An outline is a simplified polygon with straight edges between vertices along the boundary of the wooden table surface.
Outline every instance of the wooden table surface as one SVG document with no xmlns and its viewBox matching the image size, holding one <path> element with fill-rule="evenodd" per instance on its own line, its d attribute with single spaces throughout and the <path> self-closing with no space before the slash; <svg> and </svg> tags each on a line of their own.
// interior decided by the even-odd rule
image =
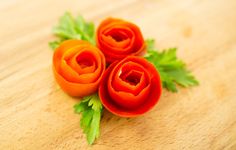
<svg viewBox="0 0 236 150">
<path fill-rule="evenodd" d="M 96 0 L 92 1 L 86 0 L 52 0 L 48 1 L 24 0 L 0 0 L 0 7 L 0 138 L 0 149 L 32 150 L 75 149 L 79 150 L 92 149 L 112 150 L 116 149 L 151 150 L 155 149 L 219 150 L 223 149 L 236 150 L 236 16 L 236 0 L 182 0 L 178 1 L 172 0 Z M 148 113 L 140 117 L 129 119 L 117 117 L 106 111 L 101 123 L 101 133 L 100 137 L 93 146 L 88 146 L 85 136 L 79 126 L 80 116 L 73 113 L 73 106 L 78 100 L 67 95 L 61 90 L 53 78 L 51 66 L 53 52 L 48 46 L 48 42 L 54 39 L 51 30 L 52 26 L 56 25 L 59 17 L 67 10 L 75 14 L 79 12 L 87 19 L 95 22 L 97 26 L 100 21 L 109 16 L 124 18 L 136 23 L 141 28 L 145 38 L 152 37 L 156 39 L 156 47 L 161 49 L 172 47 L 178 47 L 178 56 L 186 61 L 189 68 L 196 76 L 200 82 L 200 86 L 186 89 L 180 88 L 179 92 L 174 94 L 164 90 L 160 102 Z"/>
</svg>

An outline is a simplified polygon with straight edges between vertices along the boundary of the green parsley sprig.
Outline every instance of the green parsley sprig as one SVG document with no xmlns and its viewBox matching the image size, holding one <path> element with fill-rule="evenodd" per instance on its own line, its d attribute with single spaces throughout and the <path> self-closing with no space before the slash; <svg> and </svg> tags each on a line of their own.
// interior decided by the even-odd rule
<svg viewBox="0 0 236 150">
<path fill-rule="evenodd" d="M 99 135 L 100 131 L 99 132 L 101 116 L 103 107 L 100 101 L 99 97 L 97 93 L 94 94 L 89 96 L 83 97 L 83 98 L 79 103 L 74 106 L 74 109 L 76 113 L 81 113 L 80 125 L 83 130 L 83 131 L 87 136 L 87 140 L 89 144 L 92 144 Z"/>
<path fill-rule="evenodd" d="M 148 39 L 147 41 L 146 39 L 147 49 L 147 54 L 145 57 L 147 60 L 154 64 L 155 68 L 156 67 L 160 74 L 163 86 L 165 88 L 173 92 L 177 92 L 176 84 L 178 84 L 184 87 L 188 87 L 198 85 L 199 83 L 191 73 L 186 68 L 186 67 L 185 63 L 181 60 L 177 58 L 176 53 L 177 48 L 170 48 L 161 52 L 160 52 L 154 48 L 154 42 L 156 42 L 152 39 Z"/>
<path fill-rule="evenodd" d="M 80 15 L 79 15 L 75 18 L 68 12 L 67 12 L 60 18 L 59 23 L 59 24 L 53 28 L 53 34 L 55 34 L 59 39 L 55 41 L 50 42 L 49 45 L 52 49 L 53 49 L 57 48 L 60 44 L 62 42 L 65 40 L 72 39 L 79 39 L 88 41 L 92 44 L 95 45 L 95 38 L 94 40 L 95 32 L 95 28 L 94 24 L 90 22 L 86 22 L 82 16 Z"/>
</svg>

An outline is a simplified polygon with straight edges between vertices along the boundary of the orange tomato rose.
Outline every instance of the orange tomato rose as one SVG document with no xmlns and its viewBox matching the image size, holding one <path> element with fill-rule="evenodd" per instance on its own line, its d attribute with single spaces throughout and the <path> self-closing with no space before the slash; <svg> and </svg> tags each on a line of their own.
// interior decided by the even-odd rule
<svg viewBox="0 0 236 150">
<path fill-rule="evenodd" d="M 72 96 L 77 96 L 82 97 L 94 93 L 97 89 L 100 82 L 102 76 L 105 70 L 105 58 L 101 51 L 89 43 L 85 41 L 79 40 L 66 40 L 55 50 L 53 58 L 53 70 L 55 78 L 58 83 L 63 90 L 67 93 Z"/>
<path fill-rule="evenodd" d="M 99 48 L 104 54 L 108 63 L 112 63 L 116 60 L 120 60 L 124 58 L 129 55 L 140 55 L 144 53 L 145 47 L 145 43 L 139 27 L 134 24 L 120 19 L 109 18 L 105 20 L 104 20 L 99 26 L 97 30 L 96 43 Z"/>
</svg>

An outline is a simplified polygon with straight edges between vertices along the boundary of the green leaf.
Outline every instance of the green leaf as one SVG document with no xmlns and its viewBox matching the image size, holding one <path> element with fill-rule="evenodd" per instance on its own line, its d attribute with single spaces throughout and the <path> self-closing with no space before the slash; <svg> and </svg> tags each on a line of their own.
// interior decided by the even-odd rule
<svg viewBox="0 0 236 150">
<path fill-rule="evenodd" d="M 146 41 L 148 54 L 144 57 L 153 64 L 159 72 L 162 80 L 163 87 L 173 92 L 177 92 L 176 84 L 178 84 L 184 87 L 188 87 L 197 85 L 199 84 L 198 82 L 192 74 L 186 68 L 186 67 L 185 63 L 181 60 L 177 58 L 176 53 L 177 49 L 175 48 L 171 48 L 167 50 L 160 52 L 154 49 L 154 40 L 148 40 Z"/>
<path fill-rule="evenodd" d="M 87 136 L 87 140 L 89 144 L 92 144 L 94 142 L 95 138 L 98 138 L 99 134 L 99 127 L 100 123 L 101 113 L 100 111 L 93 111 L 95 112 L 97 113 L 93 113 L 93 115 L 90 126 L 90 130 L 88 130 Z"/>
<path fill-rule="evenodd" d="M 55 49 L 59 46 L 60 42 L 61 41 L 52 41 L 54 42 L 49 42 L 49 46 L 53 49 Z"/>
<path fill-rule="evenodd" d="M 75 113 L 80 113 L 86 110 L 87 109 L 88 109 L 87 103 L 83 102 L 81 102 L 77 104 L 74 106 Z"/>
<path fill-rule="evenodd" d="M 95 41 L 94 34 L 95 31 L 94 24 L 90 22 L 86 22 L 82 16 L 80 16 L 80 15 L 75 18 L 68 12 L 66 12 L 59 20 L 59 24 L 53 28 L 52 33 L 57 36 L 59 40 L 54 41 L 49 43 L 50 47 L 53 49 L 54 49 L 60 45 L 60 43 L 64 41 L 64 40 L 73 39 L 77 39 L 89 41 L 91 44 L 95 45 Z"/>
<path fill-rule="evenodd" d="M 102 109 L 102 105 L 100 101 L 99 96 L 95 95 L 92 95 L 90 101 L 88 102 L 88 106 L 91 106 L 93 110 L 98 111 Z"/>
<path fill-rule="evenodd" d="M 86 109 L 82 112 L 82 116 L 80 121 L 80 125 L 83 130 L 84 128 L 84 132 L 85 134 L 88 132 L 85 130 L 90 128 L 86 128 L 90 125 L 93 115 L 93 113 L 94 113 L 92 109 Z"/>
<path fill-rule="evenodd" d="M 145 41 L 145 42 L 147 46 L 147 50 L 153 50 L 155 46 L 155 40 L 153 39 L 148 39 L 146 40 Z"/>
<path fill-rule="evenodd" d="M 92 144 L 95 140 L 95 139 L 99 137 L 99 133 L 101 116 L 103 107 L 100 101 L 98 94 L 97 93 L 92 95 L 84 97 L 82 99 L 79 103 L 74 106 L 74 109 L 76 113 L 80 113 L 82 114 L 80 122 L 80 125 L 83 130 L 83 131 L 87 136 L 87 140 L 89 144 Z"/>
</svg>

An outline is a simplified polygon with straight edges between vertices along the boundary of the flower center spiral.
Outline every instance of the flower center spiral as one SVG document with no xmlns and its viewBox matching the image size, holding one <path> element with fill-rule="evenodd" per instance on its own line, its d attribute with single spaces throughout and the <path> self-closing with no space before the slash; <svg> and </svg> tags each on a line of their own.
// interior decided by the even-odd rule
<svg viewBox="0 0 236 150">
<path fill-rule="evenodd" d="M 82 69 L 92 66 L 94 62 L 93 61 L 89 55 L 91 54 L 87 53 L 83 52 L 85 53 L 82 53 L 78 56 L 77 56 L 76 60 L 79 65 Z"/>
<path fill-rule="evenodd" d="M 140 81 L 142 74 L 140 72 L 133 70 L 129 72 L 124 74 L 121 74 L 120 78 L 124 81 L 130 84 L 131 85 L 132 85 L 136 86 Z"/>
</svg>

